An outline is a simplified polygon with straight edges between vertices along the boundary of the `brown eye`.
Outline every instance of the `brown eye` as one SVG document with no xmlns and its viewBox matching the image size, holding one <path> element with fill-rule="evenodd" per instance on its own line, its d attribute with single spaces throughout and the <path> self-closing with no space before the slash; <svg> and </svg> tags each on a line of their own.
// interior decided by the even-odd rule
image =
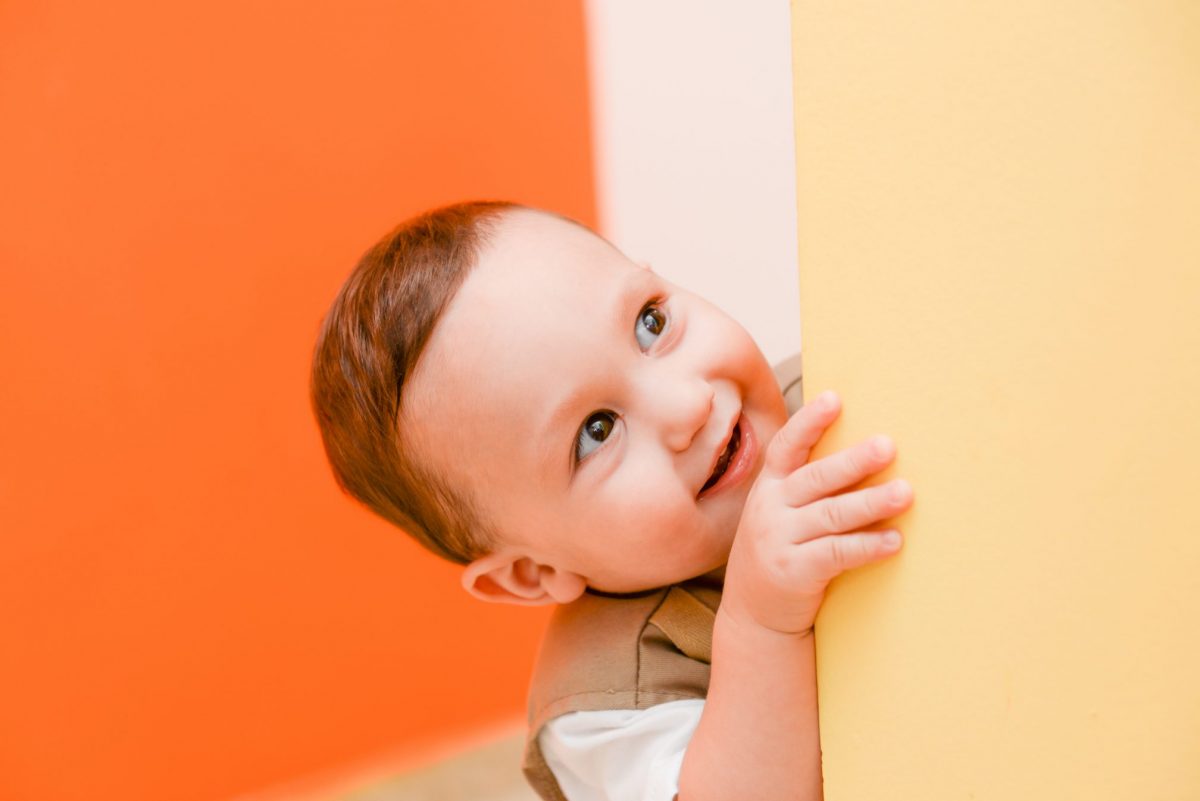
<svg viewBox="0 0 1200 801">
<path fill-rule="evenodd" d="M 588 455 L 599 447 L 611 434 L 616 422 L 616 415 L 608 411 L 598 411 L 589 416 L 579 431 L 575 451 L 576 461 L 581 461 Z"/>
<path fill-rule="evenodd" d="M 651 304 L 641 309 L 635 328 L 635 337 L 643 350 L 647 350 L 666 328 L 667 317 L 657 304 Z"/>
</svg>

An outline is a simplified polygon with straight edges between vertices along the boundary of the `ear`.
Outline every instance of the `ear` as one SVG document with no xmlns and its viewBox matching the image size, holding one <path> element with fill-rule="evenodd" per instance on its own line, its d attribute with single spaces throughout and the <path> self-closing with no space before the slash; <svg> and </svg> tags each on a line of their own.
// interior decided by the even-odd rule
<svg viewBox="0 0 1200 801">
<path fill-rule="evenodd" d="M 499 552 L 484 556 L 467 565 L 462 576 L 462 583 L 467 592 L 484 601 L 523 605 L 566 604 L 576 599 L 586 590 L 586 580 L 580 575 L 538 563 L 525 555 Z"/>
</svg>

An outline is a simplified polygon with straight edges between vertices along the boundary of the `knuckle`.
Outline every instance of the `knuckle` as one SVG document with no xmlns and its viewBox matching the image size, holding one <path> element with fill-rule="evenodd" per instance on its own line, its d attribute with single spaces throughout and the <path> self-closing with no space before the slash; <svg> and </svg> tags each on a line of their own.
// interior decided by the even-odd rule
<svg viewBox="0 0 1200 801">
<path fill-rule="evenodd" d="M 818 460 L 807 465 L 806 475 L 806 483 L 810 491 L 819 491 L 824 487 L 828 485 L 830 479 L 828 466 L 825 460 Z"/>
<path fill-rule="evenodd" d="M 778 430 L 771 439 L 768 445 L 768 450 L 773 452 L 785 449 L 788 436 L 789 426 L 785 426 Z"/>
<path fill-rule="evenodd" d="M 867 520 L 873 519 L 881 515 L 886 505 L 886 494 L 877 492 L 866 492 L 861 497 L 861 504 L 863 516 Z"/>
<path fill-rule="evenodd" d="M 843 468 L 846 477 L 849 478 L 862 472 L 865 467 L 861 455 L 854 451 L 848 451 L 844 453 Z"/>
<path fill-rule="evenodd" d="M 772 553 L 770 557 L 768 566 L 773 576 L 782 581 L 787 581 L 791 576 L 795 575 L 797 566 L 795 557 L 792 551 L 794 549 L 781 548 Z"/>
<path fill-rule="evenodd" d="M 857 564 L 864 564 L 872 560 L 874 556 L 876 548 L 875 543 L 862 536 L 858 536 L 855 544 L 859 558 Z"/>
<path fill-rule="evenodd" d="M 767 452 L 767 457 L 773 460 L 782 462 L 787 459 L 788 455 L 794 448 L 793 441 L 793 435 L 789 432 L 789 427 L 786 426 L 777 432 L 768 445 Z"/>
<path fill-rule="evenodd" d="M 819 507 L 819 521 L 822 528 L 825 533 L 830 534 L 836 533 L 841 530 L 842 522 L 842 515 L 839 505 L 832 499 L 822 503 Z"/>
<path fill-rule="evenodd" d="M 844 542 L 839 539 L 832 539 L 830 543 L 830 559 L 833 575 L 839 574 L 848 569 L 847 555 Z"/>
<path fill-rule="evenodd" d="M 806 415 L 802 407 L 794 413 L 785 423 L 779 431 L 789 438 L 794 438 L 811 425 L 811 421 L 808 415 Z"/>
</svg>

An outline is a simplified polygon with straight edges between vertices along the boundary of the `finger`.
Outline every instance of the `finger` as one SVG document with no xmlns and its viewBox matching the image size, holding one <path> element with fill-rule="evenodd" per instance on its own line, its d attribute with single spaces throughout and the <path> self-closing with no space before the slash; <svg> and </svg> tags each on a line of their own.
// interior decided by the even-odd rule
<svg viewBox="0 0 1200 801">
<path fill-rule="evenodd" d="M 803 543 L 805 564 L 814 572 L 814 578 L 821 582 L 827 582 L 844 572 L 894 555 L 902 547 L 902 537 L 896 529 L 882 532 L 860 532 L 822 537 Z"/>
<path fill-rule="evenodd" d="M 809 463 L 794 472 L 784 481 L 783 496 L 791 505 L 799 507 L 852 485 L 881 470 L 894 460 L 896 453 L 895 445 L 890 437 L 880 434 L 854 446 Z"/>
<path fill-rule="evenodd" d="M 840 412 L 840 400 L 832 390 L 828 390 L 796 411 L 770 441 L 765 455 L 764 470 L 780 477 L 785 476 L 795 470 L 807 461 L 812 448 Z"/>
<path fill-rule="evenodd" d="M 910 506 L 913 498 L 912 488 L 905 479 L 896 479 L 884 484 L 823 499 L 804 506 L 799 512 L 805 516 L 804 524 L 797 527 L 808 534 L 801 534 L 792 540 L 800 542 L 827 535 L 853 531 L 897 514 Z"/>
</svg>

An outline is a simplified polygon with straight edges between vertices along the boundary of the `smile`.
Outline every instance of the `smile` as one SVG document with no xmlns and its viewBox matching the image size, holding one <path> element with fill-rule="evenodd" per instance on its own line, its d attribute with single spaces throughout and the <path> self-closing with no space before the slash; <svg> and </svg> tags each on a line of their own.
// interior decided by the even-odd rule
<svg viewBox="0 0 1200 801">
<path fill-rule="evenodd" d="M 697 499 L 706 498 L 738 483 L 748 473 L 757 454 L 753 431 L 744 415 L 740 415 L 731 433 L 730 438 L 717 460 L 712 473 L 699 492 Z"/>
<path fill-rule="evenodd" d="M 701 489 L 701 493 L 713 486 L 721 477 L 725 473 L 730 461 L 740 442 L 740 426 L 735 424 L 731 437 L 725 448 L 720 455 L 713 472 Z"/>
</svg>

